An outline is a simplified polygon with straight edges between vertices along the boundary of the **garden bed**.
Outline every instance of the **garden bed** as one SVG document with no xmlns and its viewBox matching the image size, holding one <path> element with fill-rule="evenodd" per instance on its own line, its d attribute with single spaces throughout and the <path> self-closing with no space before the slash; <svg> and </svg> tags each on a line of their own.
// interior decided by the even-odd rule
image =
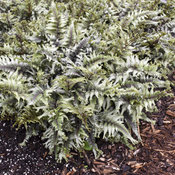
<svg viewBox="0 0 175 175">
<path fill-rule="evenodd" d="M 102 174 L 106 175 L 111 174 L 127 175 L 136 174 L 151 174 L 175 174 L 174 163 L 175 147 L 174 143 L 175 135 L 174 131 L 175 115 L 175 99 L 172 92 L 175 88 L 175 72 L 172 72 L 175 68 L 175 17 L 175 2 L 168 0 L 148 1 L 110 0 L 73 0 L 69 1 L 65 0 L 17 0 L 13 1 L 1 0 L 0 5 L 0 116 L 0 175 L 22 174 L 37 175 L 53 175 Z"/>
</svg>

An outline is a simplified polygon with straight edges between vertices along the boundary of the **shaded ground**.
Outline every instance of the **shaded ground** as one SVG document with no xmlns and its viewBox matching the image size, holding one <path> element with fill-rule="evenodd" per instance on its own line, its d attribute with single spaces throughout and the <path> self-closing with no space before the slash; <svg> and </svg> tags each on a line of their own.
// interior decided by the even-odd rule
<svg viewBox="0 0 175 175">
<path fill-rule="evenodd" d="M 76 175 L 99 175 L 97 174 L 106 175 L 171 175 L 175 175 L 175 103 L 175 99 L 167 97 L 159 101 L 157 104 L 159 111 L 156 113 L 151 115 L 150 117 L 157 121 L 155 126 L 152 126 L 148 123 L 142 122 L 142 126 L 140 129 L 143 142 L 136 147 L 133 151 L 128 149 L 127 147 L 121 144 L 112 144 L 98 141 L 99 146 L 103 151 L 103 155 L 99 159 L 95 160 L 92 154 L 83 152 L 80 156 L 78 153 L 72 153 L 74 156 L 66 163 L 60 164 L 56 163 L 53 157 L 49 155 L 47 150 L 42 146 L 42 142 L 39 137 L 33 137 L 28 143 L 26 147 L 20 147 L 19 144 L 23 140 L 25 133 L 24 127 L 17 132 L 14 128 L 11 127 L 12 123 L 6 121 L 0 122 L 0 175 Z"/>
</svg>

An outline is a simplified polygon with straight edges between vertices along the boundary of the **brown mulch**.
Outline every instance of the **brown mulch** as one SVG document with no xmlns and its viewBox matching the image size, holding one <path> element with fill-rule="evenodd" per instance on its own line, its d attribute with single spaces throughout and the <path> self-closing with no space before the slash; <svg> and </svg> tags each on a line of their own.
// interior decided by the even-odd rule
<svg viewBox="0 0 175 175">
<path fill-rule="evenodd" d="M 157 121 L 155 125 L 152 125 L 149 123 L 142 122 L 141 129 L 142 143 L 136 146 L 135 150 L 130 150 L 126 147 L 121 144 L 102 144 L 102 149 L 104 153 L 103 157 L 99 159 L 94 161 L 93 163 L 96 167 L 98 169 L 97 173 L 106 175 L 110 174 L 115 175 L 115 174 L 122 175 L 174 175 L 175 173 L 175 103 L 175 99 L 168 97 L 160 100 L 157 104 L 159 111 L 156 113 L 149 116 L 156 121 Z"/>
<path fill-rule="evenodd" d="M 12 123 L 9 121 L 0 121 L 0 175 L 76 175 L 140 175 L 175 175 L 175 102 L 175 98 L 166 97 L 157 102 L 158 112 L 153 114 L 148 115 L 157 122 L 154 126 L 149 123 L 142 122 L 140 130 L 142 138 L 142 142 L 136 146 L 134 150 L 131 150 L 122 144 L 112 144 L 99 140 L 98 144 L 104 153 L 100 158 L 95 160 L 91 152 L 84 152 L 80 153 L 72 152 L 73 156 L 68 162 L 58 163 L 55 161 L 53 156 L 49 155 L 47 150 L 43 147 L 42 142 L 39 137 L 34 137 L 29 140 L 28 144 L 24 147 L 19 146 L 23 139 L 25 134 L 25 130 L 23 127 L 18 131 L 11 127 Z"/>
</svg>

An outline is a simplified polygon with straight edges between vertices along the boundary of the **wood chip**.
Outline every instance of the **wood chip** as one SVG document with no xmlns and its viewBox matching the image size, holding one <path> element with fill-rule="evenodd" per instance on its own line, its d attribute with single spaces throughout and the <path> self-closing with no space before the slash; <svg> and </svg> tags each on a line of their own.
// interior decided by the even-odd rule
<svg viewBox="0 0 175 175">
<path fill-rule="evenodd" d="M 159 134 L 161 131 L 162 130 L 155 130 L 154 134 Z"/>
<path fill-rule="evenodd" d="M 142 168 L 146 163 L 139 163 L 136 161 L 131 161 L 127 163 L 127 164 L 131 166 L 131 168 L 137 169 L 133 172 L 135 173 L 139 170 L 138 169 Z"/>
<path fill-rule="evenodd" d="M 134 167 L 134 168 L 138 169 L 142 168 L 145 164 L 146 163 L 136 163 Z"/>
<path fill-rule="evenodd" d="M 155 128 L 153 124 L 151 124 L 151 127 L 154 134 L 155 132 Z"/>
<path fill-rule="evenodd" d="M 150 127 L 147 127 L 143 129 L 142 132 L 143 133 L 148 132 L 146 131 L 150 130 Z"/>
<path fill-rule="evenodd" d="M 77 171 L 73 166 L 72 170 L 75 172 Z"/>
<path fill-rule="evenodd" d="M 72 171 L 71 171 L 66 174 L 67 175 L 72 175 Z"/>
<path fill-rule="evenodd" d="M 92 168 L 91 171 L 95 173 L 96 172 L 94 168 Z"/>
<path fill-rule="evenodd" d="M 110 161 L 110 164 L 114 165 L 112 166 L 114 167 L 118 169 L 119 169 L 119 168 L 118 164 L 114 163 L 114 159 L 113 161 Z"/>
<path fill-rule="evenodd" d="M 74 152 L 71 152 L 71 156 L 72 155 L 78 156 L 78 154 Z"/>
<path fill-rule="evenodd" d="M 108 149 L 111 149 L 112 147 L 112 145 L 108 145 Z"/>
<path fill-rule="evenodd" d="M 98 159 L 100 159 L 100 160 L 104 162 L 106 159 L 102 157 Z"/>
<path fill-rule="evenodd" d="M 68 168 L 64 167 L 62 172 L 61 175 L 67 175 L 67 169 Z"/>
<path fill-rule="evenodd" d="M 101 169 L 99 169 L 94 165 L 93 164 L 93 168 L 98 175 L 101 175 L 103 173 L 99 170 Z"/>
<path fill-rule="evenodd" d="M 103 172 L 104 175 L 108 175 L 114 171 L 111 169 L 104 169 Z"/>
<path fill-rule="evenodd" d="M 127 164 L 131 166 L 131 167 L 137 163 L 137 161 L 129 161 Z"/>
<path fill-rule="evenodd" d="M 91 162 L 88 157 L 85 151 L 82 152 L 83 154 L 86 162 L 90 167 L 91 163 Z"/>
<path fill-rule="evenodd" d="M 175 104 L 170 104 L 168 108 L 168 109 L 175 110 Z"/>
<path fill-rule="evenodd" d="M 171 111 L 172 110 L 168 110 L 167 109 L 166 114 L 170 116 L 175 117 L 175 112 Z"/>
<path fill-rule="evenodd" d="M 92 162 L 97 165 L 105 165 L 105 163 L 97 161 Z"/>
<path fill-rule="evenodd" d="M 140 151 L 140 149 L 136 150 L 133 154 L 133 155 L 137 155 Z"/>
<path fill-rule="evenodd" d="M 164 124 L 170 124 L 172 122 L 170 121 L 163 121 Z"/>
<path fill-rule="evenodd" d="M 170 150 L 170 151 L 158 149 L 154 149 L 155 151 L 162 152 L 172 153 L 175 154 L 175 150 Z"/>
<path fill-rule="evenodd" d="M 48 152 L 45 152 L 43 156 L 44 160 L 46 156 L 47 156 Z"/>
</svg>

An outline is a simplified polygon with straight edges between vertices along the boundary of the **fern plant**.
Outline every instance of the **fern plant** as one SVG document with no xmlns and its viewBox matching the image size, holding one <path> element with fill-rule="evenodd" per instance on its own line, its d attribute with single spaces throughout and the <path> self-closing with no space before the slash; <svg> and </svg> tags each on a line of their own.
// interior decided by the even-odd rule
<svg viewBox="0 0 175 175">
<path fill-rule="evenodd" d="M 114 142 L 118 141 L 122 141 L 129 146 L 138 143 L 141 139 L 139 131 L 140 120 L 152 121 L 146 116 L 145 111 L 151 111 L 155 110 L 155 100 L 165 95 L 170 95 L 170 88 L 171 84 L 168 80 L 167 76 L 174 67 L 174 51 L 173 47 L 174 41 L 174 2 L 171 7 L 171 12 L 166 11 L 170 6 L 170 2 L 162 3 L 162 1 L 147 1 L 143 0 L 138 2 L 132 0 L 112 1 L 102 0 L 97 1 L 87 0 L 83 1 L 77 0 L 68 1 L 18 0 L 11 2 L 4 0 L 0 2 L 1 6 L 0 23 L 4 25 L 0 29 L 0 89 L 1 93 L 0 98 L 0 103 L 1 119 L 11 118 L 18 127 L 24 125 L 26 129 L 26 137 L 22 145 L 24 145 L 32 135 L 42 133 L 42 138 L 46 147 L 54 154 L 57 160 L 67 159 L 72 149 L 80 151 L 89 143 L 96 157 L 100 152 L 96 143 L 96 137 Z"/>
</svg>

